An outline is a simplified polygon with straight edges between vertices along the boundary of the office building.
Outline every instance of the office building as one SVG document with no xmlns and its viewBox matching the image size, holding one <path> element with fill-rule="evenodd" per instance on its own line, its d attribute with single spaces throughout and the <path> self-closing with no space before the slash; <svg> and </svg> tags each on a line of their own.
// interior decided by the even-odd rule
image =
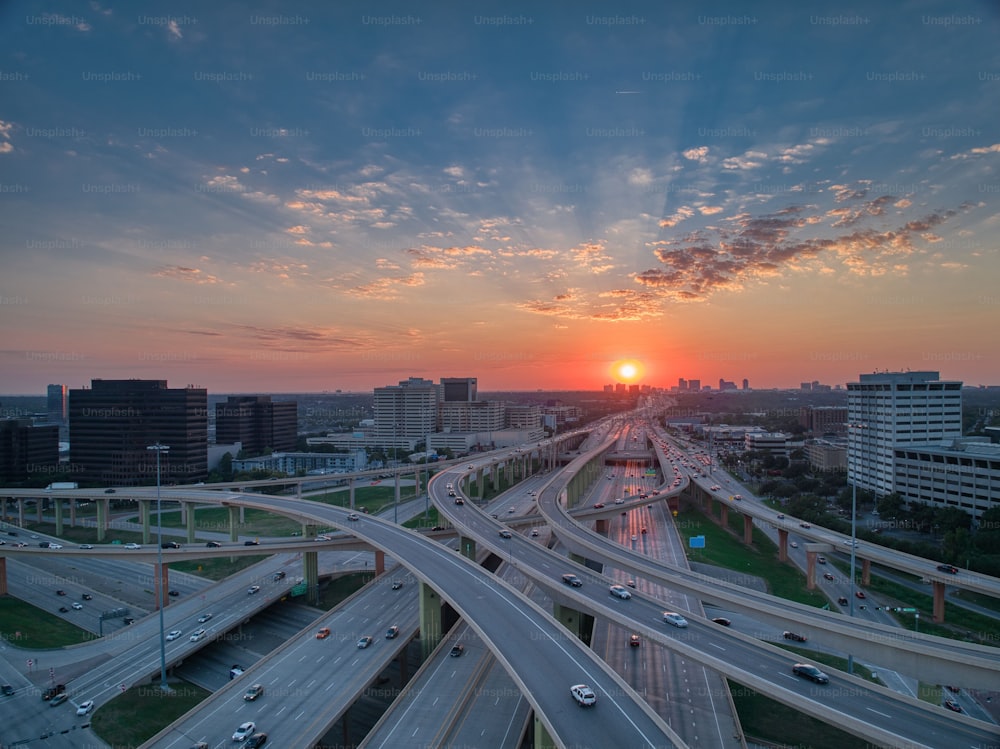
<svg viewBox="0 0 1000 749">
<path fill-rule="evenodd" d="M 693 392 L 701 392 L 701 383 L 700 379 L 689 379 L 688 382 L 688 391 Z"/>
<path fill-rule="evenodd" d="M 25 418 L 0 419 L 0 482 L 7 484 L 21 483 L 32 477 L 51 475 L 69 471 L 69 466 L 59 466 L 59 427 L 55 425 L 33 425 L 31 419 Z"/>
<path fill-rule="evenodd" d="M 272 401 L 269 395 L 229 396 L 226 402 L 215 404 L 216 443 L 241 443 L 244 451 L 253 456 L 266 453 L 294 451 L 297 445 L 297 403 L 293 401 Z"/>
<path fill-rule="evenodd" d="M 804 406 L 799 409 L 799 424 L 809 432 L 816 435 L 829 434 L 846 434 L 848 419 L 848 408 L 836 406 L 822 407 Z"/>
<path fill-rule="evenodd" d="M 47 386 L 47 405 L 48 419 L 50 423 L 61 425 L 66 424 L 68 416 L 68 386 L 60 384 L 51 384 Z"/>
<path fill-rule="evenodd" d="M 424 442 L 427 436 L 437 431 L 438 405 L 441 401 L 441 387 L 431 381 L 416 377 L 412 377 L 394 386 L 374 388 L 374 435 L 376 445 L 413 450 L 417 443 Z"/>
<path fill-rule="evenodd" d="M 678 378 L 678 384 L 677 389 L 682 392 L 687 391 L 688 387 L 688 381 L 684 378 Z"/>
<path fill-rule="evenodd" d="M 858 382 L 848 384 L 848 482 L 882 497 L 894 491 L 894 451 L 911 446 L 961 438 L 962 418 L 961 381 L 940 381 L 938 371 L 861 374 Z"/>
<path fill-rule="evenodd" d="M 477 378 L 441 378 L 440 380 L 442 395 L 441 399 L 445 402 L 472 402 L 477 401 Z"/>
<path fill-rule="evenodd" d="M 941 507 L 952 507 L 960 509 L 978 518 L 987 510 L 1000 505 L 1000 445 L 988 443 L 988 438 L 962 438 L 935 445 L 915 445 L 895 448 L 894 453 L 894 490 L 909 504 L 918 503 Z"/>
<path fill-rule="evenodd" d="M 155 483 L 157 474 L 156 454 L 146 448 L 158 442 L 169 447 L 169 452 L 160 454 L 161 475 L 164 483 L 191 483 L 207 479 L 207 429 L 208 423 L 207 390 L 194 387 L 168 389 L 166 380 L 104 380 L 94 379 L 90 388 L 72 389 L 69 394 L 70 459 L 74 480 L 95 485 L 146 485 Z"/>
</svg>

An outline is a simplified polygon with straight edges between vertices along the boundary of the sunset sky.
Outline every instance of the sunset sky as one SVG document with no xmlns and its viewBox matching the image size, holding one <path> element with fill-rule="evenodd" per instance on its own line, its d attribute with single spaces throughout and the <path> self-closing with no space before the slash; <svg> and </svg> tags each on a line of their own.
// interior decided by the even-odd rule
<svg viewBox="0 0 1000 749">
<path fill-rule="evenodd" d="M 410 377 L 478 376 L 480 390 L 595 389 L 617 380 L 612 363 L 634 359 L 640 383 L 670 387 L 682 376 L 716 386 L 720 377 L 760 388 L 848 382 L 877 369 L 934 370 L 973 385 L 1000 382 L 1000 5 L 985 1 L 822 4 L 715 2 L 159 2 L 14 2 L 0 3 L 0 393 L 40 393 L 49 382 L 81 387 L 94 378 L 152 378 L 224 392 L 364 391 Z"/>
</svg>

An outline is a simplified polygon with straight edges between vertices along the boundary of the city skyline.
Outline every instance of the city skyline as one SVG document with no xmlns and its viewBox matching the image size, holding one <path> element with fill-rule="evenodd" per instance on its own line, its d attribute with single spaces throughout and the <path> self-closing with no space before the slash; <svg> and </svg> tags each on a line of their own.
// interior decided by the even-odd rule
<svg viewBox="0 0 1000 749">
<path fill-rule="evenodd" d="M 180 2 L 167 13 L 20 0 L 0 8 L 0 254 L 5 272 L 0 277 L 0 393 L 43 393 L 50 382 L 81 388 L 94 379 L 149 378 L 226 393 L 364 392 L 410 377 L 476 376 L 483 391 L 596 390 L 615 381 L 669 389 L 682 378 L 750 383 L 750 389 L 796 388 L 803 380 L 845 385 L 863 372 L 931 369 L 971 386 L 1000 383 L 997 347 L 1000 126 L 994 114 L 1000 78 L 1000 10 L 984 0 L 949 3 L 914 0 L 889 8 L 753 9 L 732 2 L 664 8 L 583 3 L 569 8 L 497 3 L 458 10 L 398 3 L 303 3 L 292 12 L 265 5 L 212 7 Z"/>
</svg>

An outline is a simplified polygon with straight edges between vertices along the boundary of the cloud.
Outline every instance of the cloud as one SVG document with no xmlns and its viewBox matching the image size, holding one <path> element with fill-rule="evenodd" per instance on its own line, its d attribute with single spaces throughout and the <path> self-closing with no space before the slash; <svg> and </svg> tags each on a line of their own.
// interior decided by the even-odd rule
<svg viewBox="0 0 1000 749">
<path fill-rule="evenodd" d="M 975 148 L 963 153 L 956 154 L 950 157 L 952 160 L 959 159 L 966 159 L 971 158 L 974 156 L 984 155 L 992 153 L 1000 153 L 1000 143 L 999 143 L 988 146 Z"/>
<path fill-rule="evenodd" d="M 409 257 L 412 267 L 429 268 L 454 269 L 462 259 L 467 258 L 492 255 L 491 251 L 478 245 L 439 247 L 424 245 L 418 248 L 408 248 L 404 252 Z"/>
<path fill-rule="evenodd" d="M 706 216 L 710 215 L 714 215 L 723 211 L 723 207 L 719 206 L 702 206 L 698 208 L 698 209 L 701 214 Z"/>
<path fill-rule="evenodd" d="M 345 289 L 346 293 L 355 296 L 383 300 L 391 300 L 399 298 L 401 288 L 422 286 L 425 282 L 424 273 L 417 272 L 407 276 L 397 277 L 384 277 L 365 284 L 359 285 Z"/>
<path fill-rule="evenodd" d="M 156 277 L 185 281 L 201 285 L 208 284 L 217 284 L 222 283 L 221 279 L 206 273 L 199 269 L 182 266 L 175 265 L 171 266 L 166 266 L 152 273 Z"/>
<path fill-rule="evenodd" d="M 2 142 L 0 145 L 0 154 L 5 153 L 9 153 L 13 152 L 14 148 L 12 144 L 8 142 Z"/>
<path fill-rule="evenodd" d="M 672 228 L 682 221 L 693 216 L 695 212 L 690 207 L 682 206 L 672 215 L 660 220 L 659 226 L 663 228 Z"/>
<path fill-rule="evenodd" d="M 167 24 L 166 28 L 171 37 L 175 39 L 179 39 L 184 38 L 177 23 L 175 19 L 170 19 Z"/>
<path fill-rule="evenodd" d="M 724 169 L 737 170 L 741 170 L 757 168 L 761 166 L 767 158 L 767 154 L 763 152 L 748 150 L 741 156 L 730 157 L 723 160 L 722 165 Z"/>
<path fill-rule="evenodd" d="M 706 163 L 709 150 L 710 149 L 706 146 L 697 147 L 688 149 L 682 152 L 682 156 L 687 159 L 701 163 Z"/>
</svg>

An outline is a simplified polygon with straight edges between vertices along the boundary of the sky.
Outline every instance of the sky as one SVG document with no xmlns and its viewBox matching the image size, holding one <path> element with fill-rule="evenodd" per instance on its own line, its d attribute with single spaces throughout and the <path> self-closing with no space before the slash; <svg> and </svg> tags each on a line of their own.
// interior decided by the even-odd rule
<svg viewBox="0 0 1000 749">
<path fill-rule="evenodd" d="M 95 378 L 150 378 L 222 392 L 364 391 L 408 378 L 477 377 L 482 390 L 596 389 L 619 380 L 666 388 L 687 377 L 715 386 L 720 378 L 760 388 L 846 383 L 875 370 L 931 370 L 972 385 L 1000 383 L 1000 44 L 1000 5 L 991 1 L 861 3 L 515 2 L 14 2 L 0 2 L 0 393 L 41 393 L 49 382 L 85 387 Z"/>
</svg>

